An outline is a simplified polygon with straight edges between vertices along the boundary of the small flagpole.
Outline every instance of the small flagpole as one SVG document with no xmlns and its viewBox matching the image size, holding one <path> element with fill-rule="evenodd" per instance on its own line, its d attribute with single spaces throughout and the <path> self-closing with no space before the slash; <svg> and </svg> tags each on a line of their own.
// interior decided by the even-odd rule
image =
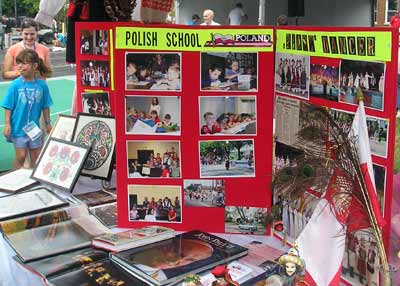
<svg viewBox="0 0 400 286">
<path fill-rule="evenodd" d="M 364 178 L 359 163 L 358 156 L 354 156 L 356 160 L 350 160 L 352 161 L 356 171 L 356 175 L 361 187 L 363 197 L 366 203 L 369 218 L 377 244 L 382 267 L 382 280 L 383 286 L 391 286 L 391 278 L 389 265 L 383 240 L 382 231 L 379 226 L 375 215 L 373 211 L 372 204 L 368 194 L 368 192 Z M 357 96 L 359 102 L 363 101 L 362 91 L 358 87 Z"/>
</svg>

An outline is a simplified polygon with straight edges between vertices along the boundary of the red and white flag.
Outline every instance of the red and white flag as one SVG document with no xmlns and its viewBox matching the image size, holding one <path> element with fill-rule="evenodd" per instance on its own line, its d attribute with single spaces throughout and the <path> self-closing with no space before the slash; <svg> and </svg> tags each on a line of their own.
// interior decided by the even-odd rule
<svg viewBox="0 0 400 286">
<path fill-rule="evenodd" d="M 345 175 L 335 171 L 333 175 L 325 197 L 318 203 L 310 220 L 297 239 L 299 254 L 304 259 L 307 271 L 306 278 L 309 285 L 328 286 L 340 286 L 341 267 L 345 248 L 345 236 L 346 232 L 369 227 L 366 211 L 364 210 L 356 199 L 352 199 L 350 207 L 346 206 L 340 210 L 333 203 L 332 193 L 338 190 L 331 189 L 337 184 L 333 184 L 339 175 L 343 180 Z M 362 172 L 363 174 L 372 208 L 379 225 L 383 227 L 384 221 L 380 210 L 375 188 L 374 177 L 365 112 L 363 103 L 361 100 L 352 125 L 352 130 L 350 135 L 355 141 Z M 357 223 L 349 225 L 347 230 L 344 222 L 348 219 Z M 356 186 L 353 191 L 361 191 Z"/>
<path fill-rule="evenodd" d="M 304 260 L 306 267 L 306 280 L 308 285 L 329 286 L 340 286 L 341 265 L 343 258 L 345 246 L 345 228 L 342 220 L 345 218 L 346 214 L 340 213 L 334 208 L 332 198 L 328 189 L 326 196 L 318 202 L 310 220 L 297 239 L 298 248 L 300 257 Z"/>
<path fill-rule="evenodd" d="M 358 152 L 358 156 L 362 172 L 368 193 L 369 201 L 370 199 L 371 206 L 376 218 L 377 222 L 380 227 L 383 227 L 385 223 L 380 208 L 379 203 L 376 192 L 374 176 L 369 140 L 368 131 L 364 106 L 363 101 L 361 100 L 354 118 L 352 126 L 351 134 L 354 138 Z"/>
</svg>

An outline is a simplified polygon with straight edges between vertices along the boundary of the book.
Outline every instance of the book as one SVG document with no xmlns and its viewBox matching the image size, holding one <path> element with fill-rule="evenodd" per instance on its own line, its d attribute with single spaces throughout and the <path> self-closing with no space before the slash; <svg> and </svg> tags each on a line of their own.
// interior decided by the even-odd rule
<svg viewBox="0 0 400 286">
<path fill-rule="evenodd" d="M 93 216 L 89 214 L 86 205 L 80 205 L 56 211 L 5 221 L 0 223 L 0 227 L 7 242 L 14 249 L 21 261 L 27 262 L 39 259 L 85 247 L 90 246 L 93 238 L 111 231 L 102 224 Z"/>
<path fill-rule="evenodd" d="M 11 193 L 27 189 L 34 186 L 36 184 L 38 184 L 38 182 L 30 178 L 31 175 L 33 170 L 31 169 L 20 168 L 20 169 L 8 172 L 0 176 L 0 191 L 5 192 L 11 192 Z"/>
<path fill-rule="evenodd" d="M 117 266 L 113 264 L 110 260 L 104 260 L 85 265 L 72 271 L 53 277 L 47 280 L 53 285 L 56 286 L 69 286 L 73 285 L 78 286 L 103 286 L 107 285 L 114 286 L 148 286 L 149 284 L 142 281 L 128 274 Z"/>
<path fill-rule="evenodd" d="M 98 191 L 91 192 L 74 195 L 77 198 L 84 203 L 89 207 L 91 207 L 105 204 L 110 203 L 116 202 L 116 197 L 113 195 L 109 193 L 102 190 L 98 190 Z"/>
<path fill-rule="evenodd" d="M 96 206 L 91 208 L 89 208 L 89 212 L 93 215 L 97 217 L 103 224 L 109 228 L 113 228 L 117 226 L 117 205 L 115 201 L 114 203 Z"/>
<path fill-rule="evenodd" d="M 148 226 L 138 229 L 134 229 L 122 232 L 111 234 L 107 234 L 100 237 L 95 238 L 92 242 L 92 246 L 112 251 L 117 252 L 153 243 L 171 238 L 175 236 L 175 232 L 173 229 L 160 226 Z"/>
<path fill-rule="evenodd" d="M 13 257 L 22 267 L 35 274 L 38 275 L 44 279 L 56 276 L 73 270 L 84 266 L 85 265 L 102 260 L 107 259 L 110 254 L 106 251 L 90 247 L 85 248 L 54 256 L 30 262 L 24 263 L 16 256 Z"/>
<path fill-rule="evenodd" d="M 11 219 L 37 213 L 46 211 L 58 208 L 68 205 L 68 202 L 62 198 L 58 196 L 53 192 L 45 188 L 41 187 L 32 190 L 16 193 L 1 197 L 0 200 L 0 221 Z"/>
<path fill-rule="evenodd" d="M 221 238 L 205 232 L 194 230 L 194 231 L 183 233 L 167 240 L 127 250 L 117 253 L 110 253 L 110 259 L 120 266 L 129 273 L 148 283 L 155 285 L 163 285 L 175 283 L 179 283 L 186 275 L 199 273 L 212 268 L 218 265 L 227 263 L 247 254 L 247 249 Z"/>
</svg>

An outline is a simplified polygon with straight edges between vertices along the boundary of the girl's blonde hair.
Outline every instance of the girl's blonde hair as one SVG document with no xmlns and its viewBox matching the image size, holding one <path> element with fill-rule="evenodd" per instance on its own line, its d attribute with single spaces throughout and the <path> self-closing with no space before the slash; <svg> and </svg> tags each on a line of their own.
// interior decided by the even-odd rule
<svg viewBox="0 0 400 286">
<path fill-rule="evenodd" d="M 29 49 L 25 49 L 19 53 L 16 58 L 16 63 L 33 63 L 31 64 L 37 63 L 38 65 L 37 69 L 40 74 L 42 77 L 46 77 L 50 76 L 51 72 L 51 70 L 45 65 L 43 61 L 34 50 Z"/>
</svg>

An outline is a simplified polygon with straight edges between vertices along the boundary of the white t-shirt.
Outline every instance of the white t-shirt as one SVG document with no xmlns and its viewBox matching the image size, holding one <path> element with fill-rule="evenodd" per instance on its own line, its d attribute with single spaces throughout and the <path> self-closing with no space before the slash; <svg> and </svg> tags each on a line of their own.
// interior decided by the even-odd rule
<svg viewBox="0 0 400 286">
<path fill-rule="evenodd" d="M 242 20 L 242 16 L 243 18 L 245 15 L 244 11 L 241 8 L 237 7 L 233 9 L 232 9 L 229 14 L 228 17 L 230 20 L 230 25 L 240 25 Z"/>
<path fill-rule="evenodd" d="M 219 23 L 212 21 L 210 25 L 209 23 L 210 26 L 217 25 L 221 25 Z M 199 25 L 208 25 L 208 24 L 204 22 Z"/>
</svg>

